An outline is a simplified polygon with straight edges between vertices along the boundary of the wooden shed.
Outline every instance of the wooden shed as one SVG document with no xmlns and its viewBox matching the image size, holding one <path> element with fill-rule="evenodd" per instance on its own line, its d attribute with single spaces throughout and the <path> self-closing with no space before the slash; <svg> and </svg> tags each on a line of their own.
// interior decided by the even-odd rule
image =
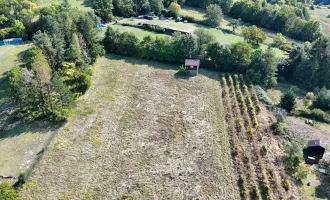
<svg viewBox="0 0 330 200">
<path fill-rule="evenodd" d="M 317 159 L 322 159 L 326 149 L 327 145 L 323 141 L 319 140 L 310 140 L 309 142 L 308 140 L 307 149 L 308 155 L 313 157 Z"/>
<path fill-rule="evenodd" d="M 186 59 L 185 61 L 185 65 L 188 69 L 190 73 L 190 75 L 195 76 L 199 75 L 198 74 L 199 69 L 200 65 L 200 60 L 198 59 Z"/>
</svg>

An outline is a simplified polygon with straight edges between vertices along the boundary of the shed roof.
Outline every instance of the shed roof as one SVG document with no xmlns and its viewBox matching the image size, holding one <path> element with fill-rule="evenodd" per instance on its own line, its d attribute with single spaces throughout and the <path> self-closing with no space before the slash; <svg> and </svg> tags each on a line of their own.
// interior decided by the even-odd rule
<svg viewBox="0 0 330 200">
<path fill-rule="evenodd" d="M 185 61 L 185 65 L 188 66 L 200 66 L 200 60 L 198 59 L 186 59 Z"/>
<path fill-rule="evenodd" d="M 309 140 L 307 146 L 308 147 L 315 147 L 319 146 L 324 148 L 325 150 L 327 145 L 325 144 L 327 143 L 322 142 L 324 141 L 318 140 Z"/>
<path fill-rule="evenodd" d="M 327 96 L 330 96 L 330 90 L 327 90 Z"/>
</svg>

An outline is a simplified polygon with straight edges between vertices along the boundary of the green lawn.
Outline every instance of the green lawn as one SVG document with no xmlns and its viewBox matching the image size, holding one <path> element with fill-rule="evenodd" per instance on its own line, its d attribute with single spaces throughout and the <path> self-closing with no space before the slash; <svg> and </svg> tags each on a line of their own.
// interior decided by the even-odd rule
<svg viewBox="0 0 330 200">
<path fill-rule="evenodd" d="M 85 10 L 91 10 L 91 8 L 86 5 L 85 6 L 84 0 L 68 0 L 69 2 L 72 6 L 73 7 L 77 7 L 78 9 Z M 44 6 L 48 6 L 52 4 L 59 4 L 63 2 L 62 0 L 37 0 L 38 4 L 39 5 Z"/>
<path fill-rule="evenodd" d="M 27 44 L 24 44 L 20 45 L 10 45 L 0 46 L 0 80 L 6 73 L 6 72 L 10 70 L 14 65 L 16 61 L 19 57 L 19 55 L 23 52 L 28 48 Z"/>
<path fill-rule="evenodd" d="M 153 32 L 144 30 L 137 28 L 125 26 L 123 26 L 116 24 L 108 24 L 108 26 L 113 27 L 111 28 L 117 29 L 121 32 L 131 32 L 135 34 L 139 39 L 143 39 L 145 37 L 149 35 L 154 36 L 162 37 L 169 36 L 165 34 L 160 34 Z M 103 36 L 106 30 L 105 28 L 100 31 L 101 36 L 102 34 Z"/>
<path fill-rule="evenodd" d="M 186 7 L 181 10 L 180 15 L 185 16 L 194 17 L 194 18 L 199 20 L 203 20 L 205 19 L 204 14 L 205 16 L 204 11 L 203 9 L 194 8 L 190 7 Z"/>
<path fill-rule="evenodd" d="M 56 129 L 56 126 L 39 121 L 27 122 L 14 121 L 13 114 L 15 109 L 15 105 L 9 94 L 8 84 L 4 78 L 6 74 L 14 65 L 19 64 L 17 61 L 22 53 L 28 48 L 27 44 L 23 44 L 21 45 L 12 45 L 0 46 L 0 88 L 0 150 L 1 154 L 0 159 L 0 175 L 17 177 L 20 172 L 24 172 L 34 161 L 38 152 L 39 152 L 51 136 L 51 130 Z"/>
</svg>

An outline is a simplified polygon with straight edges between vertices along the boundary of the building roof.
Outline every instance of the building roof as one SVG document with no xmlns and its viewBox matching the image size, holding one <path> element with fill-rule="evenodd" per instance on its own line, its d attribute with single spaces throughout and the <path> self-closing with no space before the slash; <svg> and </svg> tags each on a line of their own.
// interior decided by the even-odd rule
<svg viewBox="0 0 330 200">
<path fill-rule="evenodd" d="M 185 65 L 188 66 L 200 66 L 200 60 L 198 59 L 186 59 L 185 61 Z"/>
<path fill-rule="evenodd" d="M 327 90 L 327 96 L 330 96 L 330 90 Z"/>
<path fill-rule="evenodd" d="M 307 146 L 308 147 L 318 147 L 319 146 L 324 148 L 325 150 L 327 145 L 327 144 L 320 140 L 309 140 Z"/>
</svg>

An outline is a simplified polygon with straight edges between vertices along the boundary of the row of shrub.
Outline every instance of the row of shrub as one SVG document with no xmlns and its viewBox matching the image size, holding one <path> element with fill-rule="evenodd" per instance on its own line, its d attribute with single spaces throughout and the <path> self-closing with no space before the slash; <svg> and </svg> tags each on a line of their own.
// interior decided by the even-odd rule
<svg viewBox="0 0 330 200">
<path fill-rule="evenodd" d="M 327 123 L 330 123 L 330 116 L 329 114 L 325 112 L 320 109 L 314 109 L 310 110 L 299 110 L 294 113 L 298 116 L 299 116 L 308 118 Z"/>
</svg>

